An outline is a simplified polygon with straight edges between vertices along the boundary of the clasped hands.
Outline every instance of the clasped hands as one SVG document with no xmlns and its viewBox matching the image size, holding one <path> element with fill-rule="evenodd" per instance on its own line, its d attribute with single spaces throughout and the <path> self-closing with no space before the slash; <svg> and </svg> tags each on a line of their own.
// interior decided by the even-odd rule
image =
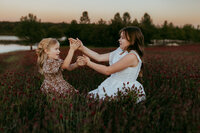
<svg viewBox="0 0 200 133">
<path fill-rule="evenodd" d="M 76 50 L 80 50 L 81 52 L 83 48 L 83 44 L 82 41 L 77 38 L 76 39 L 72 38 L 68 38 L 68 39 L 70 43 L 70 49 L 73 49 L 75 51 Z M 78 66 L 82 66 L 87 65 L 87 64 L 90 60 L 90 58 L 84 55 L 82 56 L 78 56 L 76 62 L 76 63 Z"/>
</svg>

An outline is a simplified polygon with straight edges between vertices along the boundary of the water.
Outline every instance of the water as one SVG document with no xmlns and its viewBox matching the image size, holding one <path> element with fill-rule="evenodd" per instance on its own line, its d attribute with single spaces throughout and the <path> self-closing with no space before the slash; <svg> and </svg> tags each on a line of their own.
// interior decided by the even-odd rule
<svg viewBox="0 0 200 133">
<path fill-rule="evenodd" d="M 0 40 L 3 41 L 17 41 L 22 40 L 20 38 L 16 36 L 12 36 L 0 35 Z"/>
<path fill-rule="evenodd" d="M 3 44 L 0 44 L 0 53 L 5 53 L 14 51 L 25 50 L 30 50 L 30 46 L 21 45 L 17 44 L 5 44 L 7 45 Z M 36 49 L 37 47 L 38 46 L 33 46 L 33 49 Z"/>
<path fill-rule="evenodd" d="M 14 43 L 10 44 L 0 44 L 0 53 L 5 53 L 14 51 L 25 50 L 30 50 L 30 46 L 21 45 L 19 44 Z M 0 35 L 0 41 L 18 41 L 22 39 L 18 38 L 20 37 L 14 36 Z M 66 37 L 61 37 L 63 38 L 58 38 L 58 40 L 63 41 L 67 40 L 66 39 Z M 33 46 L 33 49 L 36 49 L 37 47 L 38 46 Z"/>
<path fill-rule="evenodd" d="M 25 50 L 30 50 L 30 46 L 27 46 L 14 43 L 10 43 L 12 44 L 0 44 L 0 53 L 5 53 L 14 51 Z M 12 36 L 0 35 L 0 41 L 17 41 L 22 40 L 16 36 Z M 33 46 L 33 49 L 36 49 L 37 46 Z"/>
</svg>

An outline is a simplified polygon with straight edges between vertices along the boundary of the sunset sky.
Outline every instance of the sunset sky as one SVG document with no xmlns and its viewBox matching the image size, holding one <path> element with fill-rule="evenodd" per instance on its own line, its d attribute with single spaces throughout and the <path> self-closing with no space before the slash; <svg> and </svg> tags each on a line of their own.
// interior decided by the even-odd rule
<svg viewBox="0 0 200 133">
<path fill-rule="evenodd" d="M 195 26 L 200 25 L 200 0 L 0 0 L 0 21 L 19 21 L 21 16 L 25 16 L 29 13 L 33 13 L 35 15 L 44 22 L 66 22 L 70 23 L 74 19 L 79 22 L 81 16 L 83 11 L 88 11 L 89 17 L 92 22 L 96 22 L 102 18 L 104 20 L 108 22 L 112 19 L 118 11 L 122 17 L 124 12 L 129 12 L 132 21 L 136 18 L 139 22 L 146 11 L 149 14 L 153 20 L 153 24 L 160 25 L 166 20 L 173 23 L 175 25 L 181 26 L 185 24 L 191 24 Z"/>
</svg>

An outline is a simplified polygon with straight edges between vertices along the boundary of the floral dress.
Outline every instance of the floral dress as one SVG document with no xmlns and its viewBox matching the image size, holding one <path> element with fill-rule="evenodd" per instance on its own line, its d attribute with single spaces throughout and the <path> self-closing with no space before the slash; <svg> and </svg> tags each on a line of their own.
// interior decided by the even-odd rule
<svg viewBox="0 0 200 133">
<path fill-rule="evenodd" d="M 57 92 L 61 94 L 68 92 L 69 90 L 73 90 L 75 88 L 63 79 L 63 78 L 61 66 L 63 64 L 63 60 L 61 59 L 48 59 L 44 61 L 43 68 L 44 76 L 44 80 L 41 86 L 41 90 L 46 93 Z"/>
</svg>

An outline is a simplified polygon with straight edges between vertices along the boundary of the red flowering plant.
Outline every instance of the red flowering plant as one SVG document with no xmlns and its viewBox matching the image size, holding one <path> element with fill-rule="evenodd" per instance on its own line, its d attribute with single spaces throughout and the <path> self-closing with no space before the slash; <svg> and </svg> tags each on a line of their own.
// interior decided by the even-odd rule
<svg viewBox="0 0 200 133">
<path fill-rule="evenodd" d="M 43 81 L 43 77 L 38 72 L 36 68 L 36 56 L 34 51 L 23 51 L 0 54 L 0 132 L 146 132 L 150 133 L 157 132 L 198 132 L 200 120 L 199 109 L 200 102 L 199 98 L 200 78 L 200 45 L 185 45 L 176 47 L 149 47 L 145 48 L 144 61 L 143 59 L 144 66 L 142 82 L 146 95 L 146 101 L 135 104 L 139 96 L 137 91 L 141 89 L 134 86 L 131 89 L 125 86 L 123 91 L 119 92 L 115 97 L 108 97 L 104 100 L 100 99 L 94 99 L 88 96 L 88 92 L 96 88 L 107 77 L 87 67 L 82 67 L 72 71 L 63 71 L 63 78 L 67 81 L 79 91 L 79 93 L 75 92 L 68 93 L 65 95 L 56 95 L 48 96 L 39 89 Z M 114 50 L 113 48 L 98 48 L 94 50 L 100 53 L 105 53 Z M 61 49 L 61 59 L 66 56 L 68 49 L 65 47 Z M 77 51 L 72 61 L 75 62 L 77 56 L 82 54 Z M 125 85 L 130 85 L 130 83 L 125 83 Z"/>
</svg>

